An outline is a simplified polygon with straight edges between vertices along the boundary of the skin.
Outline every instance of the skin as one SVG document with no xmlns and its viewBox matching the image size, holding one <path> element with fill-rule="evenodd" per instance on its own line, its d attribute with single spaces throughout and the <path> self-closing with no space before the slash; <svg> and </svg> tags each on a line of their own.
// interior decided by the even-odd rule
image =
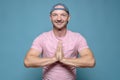
<svg viewBox="0 0 120 80">
<path fill-rule="evenodd" d="M 86 48 L 80 51 L 79 53 L 80 57 L 78 58 L 65 58 L 64 55 L 62 48 L 63 48 L 62 43 L 62 41 L 59 41 L 57 47 L 55 54 L 53 57 L 46 58 L 38 57 L 41 55 L 42 51 L 41 52 L 35 49 L 32 49 L 32 48 L 28 51 L 24 60 L 24 65 L 27 67 L 42 67 L 53 64 L 57 62 L 60 62 L 64 64 L 65 65 L 77 67 L 81 67 L 83 68 L 90 67 L 90 68 L 95 66 L 95 59 L 92 52 L 89 48 Z M 62 10 L 54 10 L 50 15 L 50 19 L 53 25 L 53 31 L 55 36 L 58 37 L 64 37 L 66 34 L 68 21 L 70 20 L 70 16 L 66 11 Z M 63 8 L 63 6 L 56 6 L 56 8 Z"/>
</svg>

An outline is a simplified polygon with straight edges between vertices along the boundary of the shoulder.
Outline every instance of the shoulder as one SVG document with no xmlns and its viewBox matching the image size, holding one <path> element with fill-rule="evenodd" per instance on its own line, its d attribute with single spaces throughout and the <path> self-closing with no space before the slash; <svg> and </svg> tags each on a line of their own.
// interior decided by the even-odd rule
<svg viewBox="0 0 120 80">
<path fill-rule="evenodd" d="M 69 33 L 69 37 L 73 39 L 71 40 L 75 40 L 79 42 L 84 41 L 86 41 L 86 39 L 82 34 L 78 32 L 74 32 L 69 30 L 68 33 Z"/>
<path fill-rule="evenodd" d="M 36 42 L 42 42 L 43 41 L 50 35 L 51 31 L 47 31 L 49 32 L 44 32 L 40 34 L 36 37 L 35 38 L 33 41 Z"/>
<path fill-rule="evenodd" d="M 72 37 L 77 37 L 75 38 L 82 37 L 83 37 L 81 33 L 77 32 L 75 32 L 68 30 L 69 35 Z"/>
<path fill-rule="evenodd" d="M 44 38 L 48 36 L 50 36 L 52 31 L 47 31 L 49 32 L 44 32 L 38 35 L 37 38 Z"/>
</svg>

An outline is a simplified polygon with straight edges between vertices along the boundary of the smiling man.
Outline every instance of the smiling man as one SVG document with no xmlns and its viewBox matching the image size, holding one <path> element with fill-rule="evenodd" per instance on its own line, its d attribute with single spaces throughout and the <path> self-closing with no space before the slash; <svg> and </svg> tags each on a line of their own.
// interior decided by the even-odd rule
<svg viewBox="0 0 120 80">
<path fill-rule="evenodd" d="M 81 68 L 87 68 L 87 67 L 91 68 L 95 66 L 95 60 L 92 52 L 88 46 L 86 41 L 84 37 L 79 33 L 73 32 L 67 29 L 67 25 L 70 19 L 69 9 L 64 4 L 58 3 L 52 7 L 50 14 L 50 19 L 53 25 L 53 29 L 52 30 L 48 32 L 44 32 L 44 33 L 39 35 L 33 42 L 33 43 L 24 60 L 24 63 L 26 67 L 32 67 L 34 68 L 39 67 L 43 67 L 43 80 L 75 80 L 76 78 L 76 67 Z M 80 57 L 77 56 L 80 55 Z"/>
</svg>

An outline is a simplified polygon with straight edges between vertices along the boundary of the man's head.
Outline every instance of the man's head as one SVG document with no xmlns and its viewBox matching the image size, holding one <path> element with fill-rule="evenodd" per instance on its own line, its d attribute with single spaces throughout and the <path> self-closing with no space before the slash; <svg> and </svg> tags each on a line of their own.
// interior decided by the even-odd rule
<svg viewBox="0 0 120 80">
<path fill-rule="evenodd" d="M 58 29 L 62 29 L 67 27 L 67 24 L 70 18 L 69 11 L 69 10 L 64 4 L 60 3 L 59 3 L 55 5 L 54 5 L 51 10 L 50 13 L 50 18 L 52 22 L 54 28 Z"/>
</svg>

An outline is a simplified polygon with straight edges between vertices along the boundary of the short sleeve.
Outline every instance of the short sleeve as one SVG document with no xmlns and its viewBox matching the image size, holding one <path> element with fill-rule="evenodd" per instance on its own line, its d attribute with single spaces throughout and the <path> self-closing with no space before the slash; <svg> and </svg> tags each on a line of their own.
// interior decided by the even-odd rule
<svg viewBox="0 0 120 80">
<path fill-rule="evenodd" d="M 88 45 L 85 38 L 80 34 L 78 32 L 78 37 L 77 41 L 78 47 L 78 52 L 86 48 L 88 48 Z"/>
<path fill-rule="evenodd" d="M 42 45 L 43 37 L 44 36 L 40 35 L 36 38 L 35 38 L 32 44 L 31 48 L 33 48 L 41 52 L 42 52 Z"/>
</svg>

